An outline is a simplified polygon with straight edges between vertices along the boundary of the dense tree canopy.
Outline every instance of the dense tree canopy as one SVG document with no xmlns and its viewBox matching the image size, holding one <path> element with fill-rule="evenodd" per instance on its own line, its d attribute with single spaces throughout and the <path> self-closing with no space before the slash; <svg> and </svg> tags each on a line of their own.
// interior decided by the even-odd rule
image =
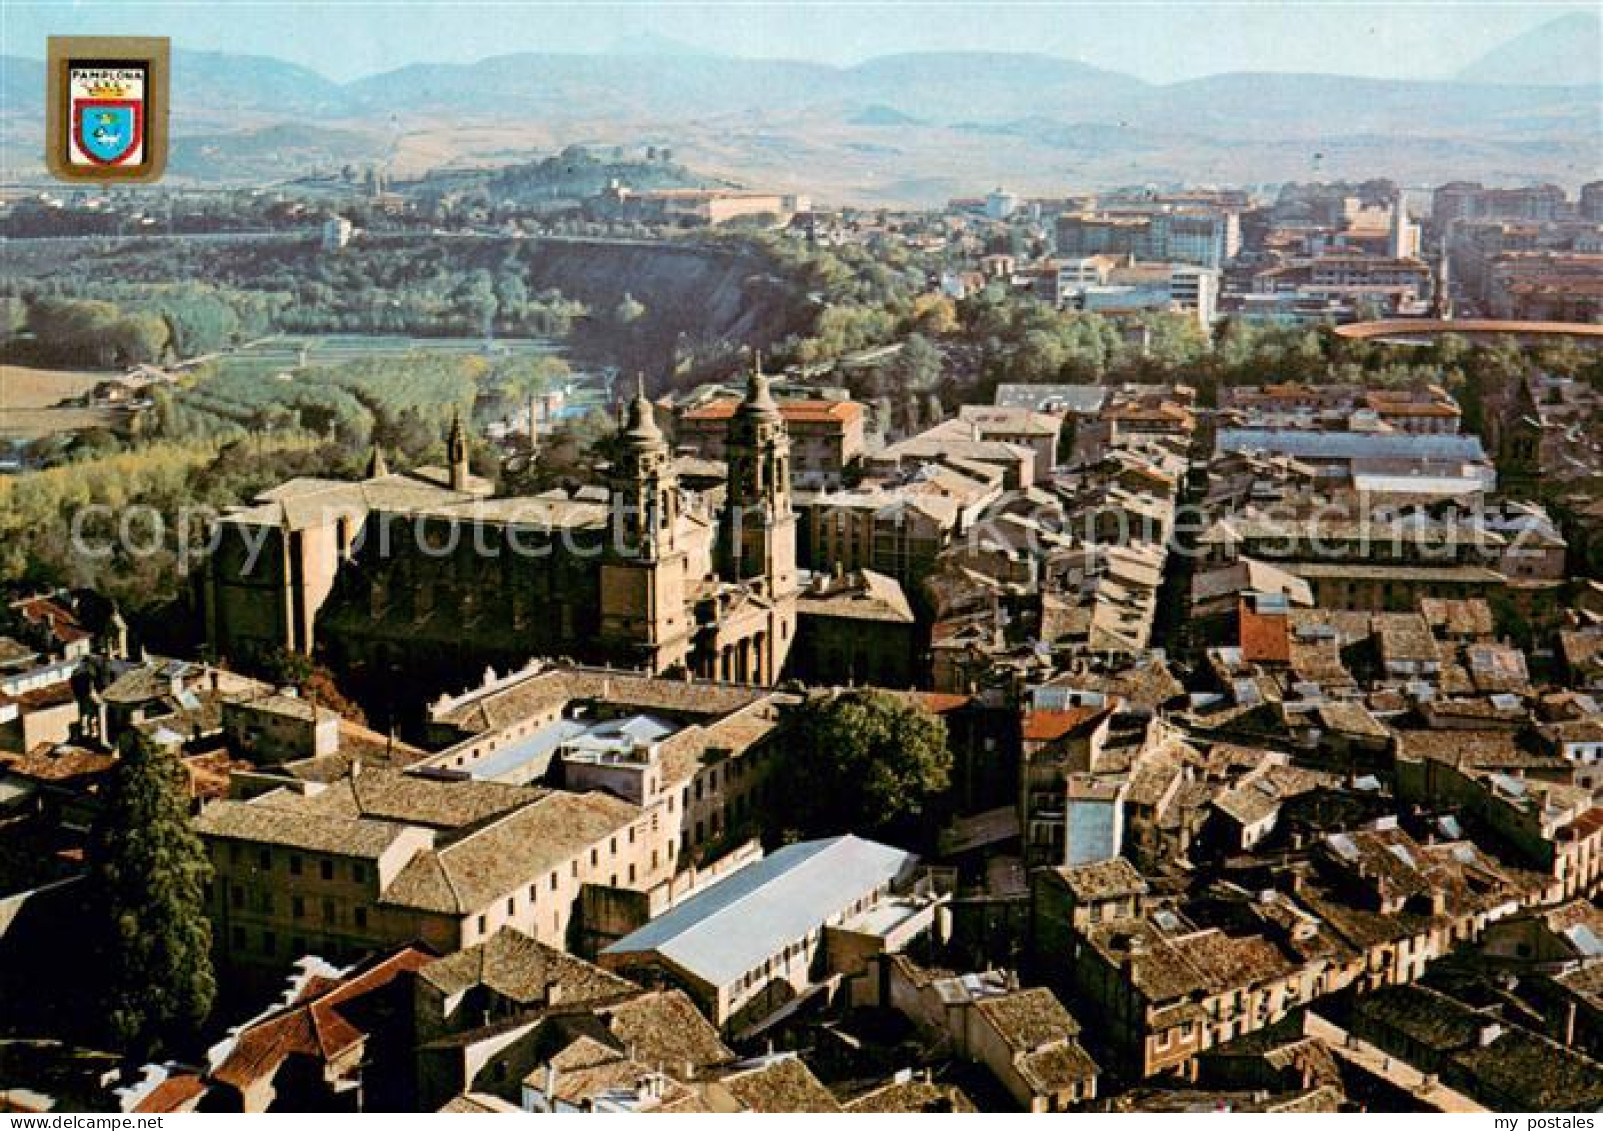
<svg viewBox="0 0 1603 1131">
<path fill-rule="evenodd" d="M 212 868 L 189 819 L 187 777 L 175 754 L 133 730 L 126 735 L 89 843 L 89 912 L 98 961 L 90 976 L 96 980 L 99 1015 L 109 1042 L 138 1060 L 191 1049 L 213 1003 L 216 988 L 211 961 L 211 930 L 203 905 Z"/>
<path fill-rule="evenodd" d="M 945 723 L 913 699 L 870 688 L 815 698 L 799 708 L 792 742 L 779 767 L 776 791 L 782 824 L 805 836 L 879 832 L 917 815 L 948 786 L 951 764 Z"/>
</svg>

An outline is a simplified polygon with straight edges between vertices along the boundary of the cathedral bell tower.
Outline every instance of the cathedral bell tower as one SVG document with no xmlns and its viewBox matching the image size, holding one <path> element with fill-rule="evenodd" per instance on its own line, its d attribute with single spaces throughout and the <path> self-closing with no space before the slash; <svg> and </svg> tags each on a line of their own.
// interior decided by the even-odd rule
<svg viewBox="0 0 1603 1131">
<path fill-rule="evenodd" d="M 690 631 L 686 604 L 687 554 L 678 546 L 679 493 L 670 449 L 655 420 L 655 411 L 642 386 L 627 411 L 618 457 L 609 475 L 610 507 L 606 549 L 601 572 L 601 630 L 604 641 L 628 664 L 659 672 L 683 661 Z"/>
<path fill-rule="evenodd" d="M 447 457 L 449 473 L 449 485 L 452 490 L 462 492 L 468 490 L 469 480 L 469 465 L 468 446 L 459 410 L 454 414 L 447 442 Z"/>
<path fill-rule="evenodd" d="M 796 591 L 796 519 L 791 502 L 790 477 L 790 447 L 787 428 L 758 362 L 750 376 L 746 395 L 730 421 L 727 446 L 728 492 L 720 530 L 720 570 L 729 582 L 759 582 L 770 597 L 785 598 Z"/>
</svg>

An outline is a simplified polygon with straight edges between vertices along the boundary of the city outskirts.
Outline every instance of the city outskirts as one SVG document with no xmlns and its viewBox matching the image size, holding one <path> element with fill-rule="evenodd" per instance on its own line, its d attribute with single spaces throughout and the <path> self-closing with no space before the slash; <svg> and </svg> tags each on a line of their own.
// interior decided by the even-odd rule
<svg viewBox="0 0 1603 1131">
<path fill-rule="evenodd" d="M 167 1115 L 488 1113 L 1271 1115 L 1457 1114 L 1493 1131 L 1592 1128 L 1603 1099 L 1603 65 L 1596 7 L 1463 2 L 1396 10 L 1330 0 L 1305 5 L 895 4 L 234 6 L 227 22 L 160 1 L 24 7 L 1 28 L 0 159 L 0 1124 L 156 1128 Z"/>
</svg>

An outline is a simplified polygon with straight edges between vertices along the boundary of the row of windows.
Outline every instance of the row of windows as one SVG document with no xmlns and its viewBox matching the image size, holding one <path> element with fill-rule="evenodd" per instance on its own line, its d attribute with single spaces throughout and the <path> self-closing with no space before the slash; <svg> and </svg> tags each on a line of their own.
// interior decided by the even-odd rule
<svg viewBox="0 0 1603 1131">
<path fill-rule="evenodd" d="M 811 944 L 816 937 L 817 932 L 810 932 L 806 939 L 790 944 L 777 954 L 769 957 L 763 964 L 748 971 L 735 981 L 731 992 L 737 996 L 753 986 L 766 982 L 776 970 L 787 971 L 795 960 L 805 957 Z"/>
<path fill-rule="evenodd" d="M 256 889 L 253 909 L 261 914 L 272 915 L 277 913 L 277 900 L 273 891 L 269 889 Z M 339 906 L 335 900 L 323 897 L 318 903 L 319 918 L 322 923 L 329 925 L 337 924 L 341 919 Z M 247 894 L 245 887 L 236 883 L 229 886 L 229 903 L 234 910 L 246 910 Z M 308 918 L 308 907 L 306 897 L 293 894 L 290 898 L 290 915 L 293 920 L 302 920 Z M 365 929 L 369 920 L 366 906 L 358 905 L 352 909 L 352 924 L 359 929 Z M 213 895 L 208 884 L 207 899 L 211 899 Z"/>
<path fill-rule="evenodd" d="M 297 959 L 315 951 L 319 956 L 335 961 L 355 956 L 363 950 L 359 947 L 351 947 L 333 940 L 323 939 L 309 941 L 305 935 L 294 935 L 289 938 L 287 949 L 280 956 L 278 935 L 274 930 L 261 930 L 257 937 L 258 945 L 254 952 L 264 958 L 276 958 Z M 245 927 L 237 925 L 231 929 L 229 938 L 231 952 L 236 958 L 251 953 L 251 936 Z"/>
<path fill-rule="evenodd" d="M 485 938 L 502 925 L 516 922 L 521 907 L 532 915 L 540 901 L 541 881 L 536 881 L 521 892 L 509 894 L 500 906 L 500 915 L 492 910 L 477 915 L 469 932 L 469 937 Z M 618 886 L 621 875 L 626 883 L 633 884 L 639 880 L 638 863 L 630 862 L 622 873 L 613 870 L 607 877 L 608 886 Z M 555 870 L 544 877 L 544 885 L 549 893 L 558 893 L 561 887 L 560 870 Z M 569 861 L 568 877 L 576 883 L 591 877 L 581 877 L 579 858 Z M 553 911 L 551 930 L 556 934 L 562 930 L 562 910 L 560 905 Z M 589 868 L 600 868 L 600 848 L 595 846 L 589 852 Z M 619 846 L 618 836 L 612 836 L 608 844 L 609 858 L 615 860 Z M 650 869 L 654 872 L 659 865 L 659 851 L 654 848 L 651 853 Z M 636 842 L 636 829 L 632 825 L 627 831 L 628 843 Z M 669 859 L 674 857 L 675 847 L 671 842 L 668 846 Z M 533 929 L 538 931 L 538 922 Z"/>
<path fill-rule="evenodd" d="M 324 881 L 333 881 L 336 876 L 336 862 L 334 858 L 322 857 L 314 860 L 319 878 Z M 287 857 L 287 871 L 290 876 L 308 875 L 308 862 L 300 853 L 290 853 Z M 256 850 L 256 868 L 262 872 L 272 872 L 274 864 L 274 850 L 268 847 L 261 847 Z M 367 865 L 361 861 L 350 861 L 348 874 L 352 882 L 365 884 L 367 877 Z M 228 848 L 228 858 L 231 865 L 242 865 L 245 855 L 245 846 L 233 841 Z"/>
</svg>

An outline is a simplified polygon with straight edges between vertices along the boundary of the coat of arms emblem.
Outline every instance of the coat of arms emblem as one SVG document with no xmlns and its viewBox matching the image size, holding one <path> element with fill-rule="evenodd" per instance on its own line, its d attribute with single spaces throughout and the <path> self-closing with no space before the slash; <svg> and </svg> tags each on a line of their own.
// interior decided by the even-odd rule
<svg viewBox="0 0 1603 1131">
<path fill-rule="evenodd" d="M 144 181 L 158 177 L 165 162 L 167 41 L 163 40 L 121 39 L 52 39 L 50 45 L 49 164 L 56 177 L 69 180 Z"/>
</svg>

